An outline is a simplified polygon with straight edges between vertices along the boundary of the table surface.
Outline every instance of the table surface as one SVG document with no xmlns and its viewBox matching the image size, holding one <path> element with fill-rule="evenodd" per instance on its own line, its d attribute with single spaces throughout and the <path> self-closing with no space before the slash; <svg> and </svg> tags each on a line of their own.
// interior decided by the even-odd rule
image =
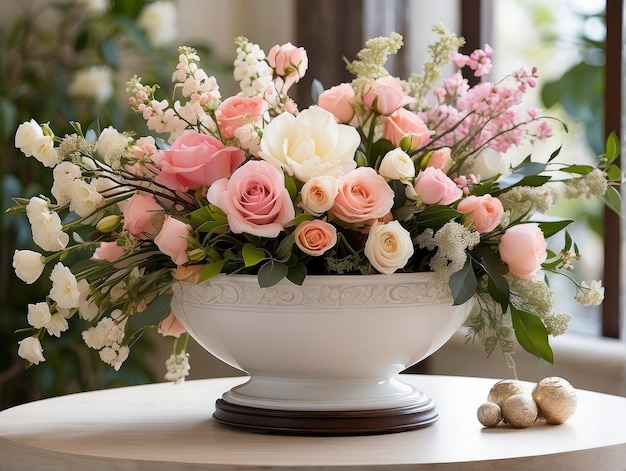
<svg viewBox="0 0 626 471">
<path fill-rule="evenodd" d="M 215 401 L 225 391 L 247 379 L 242 377 L 189 381 L 179 385 L 165 383 L 75 394 L 29 403 L 0 412 L 0 468 L 5 471 L 18 470 L 207 470 L 291 469 L 356 470 L 483 470 L 487 469 L 590 470 L 626 470 L 626 398 L 582 390 L 577 390 L 578 406 L 575 414 L 564 425 L 552 426 L 543 424 L 524 429 L 513 429 L 505 425 L 484 429 L 476 419 L 476 409 L 485 399 L 496 379 L 419 375 L 403 375 L 405 381 L 416 385 L 436 401 L 440 420 L 428 427 L 412 431 L 382 435 L 337 437 L 312 437 L 257 434 L 222 426 L 211 419 Z"/>
</svg>

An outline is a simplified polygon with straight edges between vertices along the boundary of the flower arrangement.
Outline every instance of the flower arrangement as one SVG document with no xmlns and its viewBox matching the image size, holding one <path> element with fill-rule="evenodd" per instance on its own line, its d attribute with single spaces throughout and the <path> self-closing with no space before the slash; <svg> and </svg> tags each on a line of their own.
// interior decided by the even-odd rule
<svg viewBox="0 0 626 471">
<path fill-rule="evenodd" d="M 84 131 L 74 122 L 75 133 L 58 138 L 48 125 L 29 120 L 18 127 L 15 146 L 53 170 L 52 199 L 43 195 L 16 201 L 10 212 L 25 212 L 32 227 L 33 241 L 44 251 L 16 250 L 13 264 L 18 277 L 31 284 L 50 268 L 51 291 L 45 300 L 28 306 L 28 324 L 18 352 L 29 364 L 44 361 L 40 338 L 47 333 L 59 337 L 74 315 L 87 324 L 82 335 L 88 347 L 98 350 L 102 360 L 118 370 L 143 332 L 152 328 L 175 338 L 173 354 L 167 361 L 167 380 L 180 381 L 188 374 L 187 334 L 169 310 L 172 284 L 181 279 L 205 280 L 224 272 L 256 275 L 261 288 L 271 286 L 286 278 L 297 285 L 313 274 L 363 274 L 429 271 L 449 286 L 456 305 L 476 298 L 470 334 L 483 342 L 489 354 L 499 347 L 511 365 L 515 339 L 525 350 L 550 362 L 554 359 L 547 337 L 564 333 L 570 316 L 554 312 L 555 296 L 540 272 L 563 273 L 573 281 L 579 302 L 589 305 L 603 301 L 601 282 L 578 283 L 566 273 L 581 254 L 565 228 L 573 221 L 541 219 L 560 191 L 565 198 L 600 197 L 618 211 L 621 170 L 613 163 L 619 153 L 617 139 L 611 136 L 597 166 L 557 163 L 558 149 L 543 163 L 528 158 L 512 166 L 506 152 L 523 144 L 546 140 L 551 134 L 550 121 L 537 110 L 521 105 L 526 92 L 537 84 L 537 69 L 520 69 L 496 84 L 485 80 L 470 88 L 459 69 L 466 67 L 482 78 L 490 72 L 492 51 L 488 46 L 467 56 L 457 52 L 463 41 L 438 23 L 434 28 L 438 35 L 422 73 L 404 80 L 391 76 L 384 67 L 387 58 L 403 45 L 399 34 L 371 39 L 348 67 L 355 80 L 325 89 L 314 83 L 315 104 L 301 111 L 287 92 L 309 68 L 305 50 L 289 44 L 275 46 L 267 53 L 244 37 L 237 38 L 234 74 L 242 92 L 222 100 L 217 81 L 198 66 L 197 51 L 181 46 L 178 66 L 173 74 L 174 96 L 167 100 L 158 96 L 159 88 L 134 77 L 128 82 L 131 108 L 142 115 L 155 135 L 140 137 L 111 128 Z M 563 232 L 565 246 L 561 252 L 549 250 L 545 239 Z M 459 70 L 442 79 L 442 68 L 452 61 Z"/>
</svg>

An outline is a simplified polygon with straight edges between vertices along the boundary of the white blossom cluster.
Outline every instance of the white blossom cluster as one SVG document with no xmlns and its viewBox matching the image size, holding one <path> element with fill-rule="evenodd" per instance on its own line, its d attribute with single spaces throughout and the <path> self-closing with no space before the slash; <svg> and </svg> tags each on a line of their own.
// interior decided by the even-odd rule
<svg viewBox="0 0 626 471">
<path fill-rule="evenodd" d="M 177 354 L 172 353 L 165 363 L 166 369 L 165 380 L 176 383 L 181 383 L 189 373 L 190 369 L 189 358 L 189 354 L 186 352 L 181 352 Z"/>
<path fill-rule="evenodd" d="M 119 370 L 123 362 L 127 359 L 129 352 L 128 346 L 123 345 L 125 329 L 126 318 L 119 322 L 110 317 L 105 317 L 95 326 L 90 328 L 82 333 L 83 339 L 88 347 L 99 350 L 99 355 L 102 361 L 112 366 L 115 370 Z"/>
<path fill-rule="evenodd" d="M 250 97 L 259 95 L 263 95 L 272 84 L 272 70 L 267 63 L 265 53 L 259 45 L 249 42 L 246 38 L 240 37 L 236 39 L 236 57 L 234 61 L 234 70 L 233 75 L 235 80 L 239 82 L 240 87 L 244 95 Z"/>
<path fill-rule="evenodd" d="M 565 197 L 569 199 L 576 199 L 582 196 L 587 198 L 596 197 L 601 197 L 605 194 L 608 185 L 605 172 L 599 169 L 595 169 L 580 178 L 568 180 L 565 189 Z"/>
</svg>

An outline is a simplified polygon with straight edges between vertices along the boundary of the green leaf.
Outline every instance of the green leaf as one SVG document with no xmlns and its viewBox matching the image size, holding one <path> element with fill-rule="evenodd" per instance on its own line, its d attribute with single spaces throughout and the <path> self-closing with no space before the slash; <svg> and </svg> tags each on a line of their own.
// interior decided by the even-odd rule
<svg viewBox="0 0 626 471">
<path fill-rule="evenodd" d="M 589 173 L 594 170 L 594 167 L 589 165 L 573 165 L 562 168 L 561 171 L 574 174 L 585 175 Z"/>
<path fill-rule="evenodd" d="M 306 267 L 304 263 L 299 262 L 294 265 L 289 267 L 287 277 L 291 282 L 297 285 L 302 285 L 307 275 L 307 271 Z"/>
<path fill-rule="evenodd" d="M 211 262 L 207 263 L 200 273 L 199 281 L 204 281 L 213 277 L 220 273 L 225 263 L 225 260 L 218 260 Z"/>
<path fill-rule="evenodd" d="M 497 184 L 500 189 L 504 189 L 523 184 L 530 185 L 528 184 L 535 181 L 532 177 L 539 177 L 541 172 L 545 171 L 547 164 L 536 162 L 525 162 L 520 165 L 510 174 L 502 177 L 498 179 Z M 529 186 L 539 186 L 535 184 Z M 547 177 L 548 181 L 549 177 Z"/>
<path fill-rule="evenodd" d="M 106 64 L 113 69 L 117 70 L 119 66 L 120 52 L 116 42 L 111 39 L 105 39 L 100 40 L 100 52 L 103 59 Z"/>
<path fill-rule="evenodd" d="M 289 269 L 285 264 L 271 260 L 261 267 L 258 274 L 258 278 L 259 286 L 263 288 L 274 286 L 287 276 Z"/>
<path fill-rule="evenodd" d="M 539 226 L 543 233 L 545 238 L 548 238 L 555 234 L 559 232 L 572 223 L 573 223 L 573 220 L 563 220 L 559 221 L 548 221 L 540 222 Z"/>
<path fill-rule="evenodd" d="M 324 91 L 324 87 L 322 83 L 317 79 L 313 79 L 312 81 L 311 90 L 311 95 L 312 103 L 317 104 L 319 99 L 319 95 Z"/>
<path fill-rule="evenodd" d="M 492 264 L 490 259 L 483 259 L 483 264 L 481 265 L 486 271 L 488 279 L 488 291 L 493 300 L 501 305 L 502 312 L 506 312 L 507 308 L 510 303 L 510 291 L 508 281 L 500 273 L 503 268 L 506 269 L 501 262 Z"/>
<path fill-rule="evenodd" d="M 422 211 L 421 211 L 417 218 L 418 224 L 435 229 L 439 229 L 448 222 L 461 216 L 461 213 L 448 206 L 442 205 L 432 205 L 427 207 Z"/>
<path fill-rule="evenodd" d="M 620 153 L 620 143 L 619 139 L 615 133 L 616 132 L 611 132 L 607 138 L 605 146 L 606 147 L 606 151 L 607 165 L 609 165 L 613 162 L 619 157 Z"/>
<path fill-rule="evenodd" d="M 167 317 L 171 311 L 170 307 L 172 295 L 171 293 L 165 294 L 159 296 L 152 301 L 145 310 L 141 312 L 141 315 L 135 315 L 129 316 L 129 325 L 132 330 L 137 330 L 152 325 L 158 324 L 159 322 Z"/>
<path fill-rule="evenodd" d="M 295 180 L 291 177 L 287 175 L 285 175 L 284 180 L 285 186 L 288 191 L 290 196 L 292 200 L 295 200 L 297 196 L 298 192 L 297 186 Z"/>
<path fill-rule="evenodd" d="M 292 251 L 295 240 L 295 236 L 292 234 L 290 234 L 281 241 L 276 251 L 276 256 L 280 259 L 284 260 L 288 258 Z"/>
<path fill-rule="evenodd" d="M 266 254 L 264 250 L 259 248 L 254 245 L 250 243 L 246 243 L 242 249 L 242 254 L 245 267 L 251 267 L 256 265 L 266 258 Z"/>
<path fill-rule="evenodd" d="M 613 180 L 618 181 L 621 179 L 622 174 L 620 168 L 616 165 L 611 165 L 605 169 L 605 171 L 609 180 Z"/>
<path fill-rule="evenodd" d="M 457 272 L 453 273 L 450 277 L 449 281 L 449 285 L 452 292 L 454 302 L 453 305 L 460 305 L 470 300 L 475 294 L 477 286 L 477 281 L 469 256 L 463 268 Z"/>
<path fill-rule="evenodd" d="M 621 196 L 619 192 L 615 187 L 609 186 L 604 196 L 604 201 L 607 206 L 618 215 L 621 214 Z"/>
<path fill-rule="evenodd" d="M 535 315 L 515 308 L 516 307 L 510 306 L 510 310 L 515 334 L 520 346 L 530 353 L 553 364 L 553 352 L 549 344 L 547 329 L 539 317 Z"/>
</svg>

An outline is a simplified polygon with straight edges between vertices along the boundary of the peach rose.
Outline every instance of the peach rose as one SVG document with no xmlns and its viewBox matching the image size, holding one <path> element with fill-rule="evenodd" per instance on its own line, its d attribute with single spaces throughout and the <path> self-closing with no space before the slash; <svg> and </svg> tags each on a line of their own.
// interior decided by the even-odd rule
<svg viewBox="0 0 626 471">
<path fill-rule="evenodd" d="M 167 215 L 164 220 L 162 228 L 155 238 L 154 241 L 160 251 L 166 255 L 170 256 L 176 265 L 181 265 L 187 263 L 188 259 L 187 249 L 188 243 L 186 239 L 191 233 L 192 229 L 190 225 L 172 217 Z"/>
<path fill-rule="evenodd" d="M 209 202 L 219 207 L 226 213 L 230 230 L 235 233 L 246 233 L 262 237 L 272 238 L 277 236 L 295 216 L 295 210 L 289 194 L 284 185 L 284 175 L 276 168 L 264 161 L 249 161 L 234 172 L 230 179 L 219 180 L 209 187 L 206 195 Z"/>
<path fill-rule="evenodd" d="M 370 167 L 360 167 L 339 178 L 339 189 L 331 212 L 341 220 L 350 223 L 362 222 L 383 217 L 390 211 L 393 205 L 394 193 L 383 177 Z"/>
<path fill-rule="evenodd" d="M 232 96 L 224 100 L 220 105 L 216 111 L 216 117 L 222 136 L 227 139 L 232 139 L 235 135 L 236 130 L 245 124 L 258 122 L 261 119 L 263 111 L 263 97 L 259 95 L 254 97 L 238 96 Z"/>
<path fill-rule="evenodd" d="M 501 259 L 506 263 L 511 273 L 522 279 L 533 279 L 537 271 L 541 268 L 541 264 L 547 259 L 547 244 L 543 233 L 537 223 L 525 223 L 508 228 L 502 236 L 498 246 Z"/>
<path fill-rule="evenodd" d="M 227 147 L 214 137 L 194 132 L 189 132 L 176 139 L 170 149 L 163 150 L 154 154 L 153 160 L 160 169 L 155 181 L 174 191 L 186 191 L 190 189 L 195 189 L 212 184 L 216 180 L 227 177 L 240 165 L 245 161 L 244 151 L 235 147 Z"/>
<path fill-rule="evenodd" d="M 474 196 L 473 195 L 465 198 L 460 201 L 457 207 L 458 212 L 465 213 L 464 220 L 468 225 L 473 226 L 479 233 L 486 233 L 495 229 L 499 224 L 504 211 L 502 204 L 498 199 L 491 196 L 492 195 Z"/>
<path fill-rule="evenodd" d="M 304 75 L 308 67 L 308 57 L 304 48 L 294 46 L 289 42 L 281 46 L 276 45 L 271 48 L 268 54 L 267 59 L 268 64 L 274 69 L 276 88 L 284 93 L 295 83 L 299 81 Z"/>
<path fill-rule="evenodd" d="M 301 197 L 301 201 L 300 205 L 307 213 L 318 216 L 329 210 L 333 206 L 338 190 L 338 179 L 332 176 L 318 176 L 312 178 L 305 183 L 302 188 L 300 193 Z"/>
<path fill-rule="evenodd" d="M 296 245 L 306 254 L 314 256 L 318 256 L 335 246 L 337 239 L 337 234 L 336 229 L 333 225 L 321 220 L 315 219 L 310 221 L 306 221 L 298 225 L 294 231 L 295 241 Z"/>
<path fill-rule="evenodd" d="M 415 150 L 429 143 L 431 132 L 420 117 L 406 109 L 402 108 L 389 115 L 386 121 L 385 132 L 385 139 L 391 141 L 394 146 L 400 146 L 403 139 L 402 146 L 405 151 L 410 152 Z"/>
<path fill-rule="evenodd" d="M 413 98 L 409 97 L 403 89 L 400 83 L 394 78 L 390 76 L 386 76 L 377 79 L 373 82 L 366 84 L 363 91 L 363 103 L 367 108 L 386 116 L 390 115 L 400 108 L 415 101 Z"/>
<path fill-rule="evenodd" d="M 106 260 L 110 262 L 114 262 L 120 258 L 124 253 L 124 247 L 118 246 L 116 242 L 101 242 L 98 248 L 94 252 L 92 258 L 98 260 Z"/>
<path fill-rule="evenodd" d="M 392 274 L 397 270 L 404 267 L 414 252 L 414 249 L 410 234 L 398 221 L 392 221 L 387 223 L 375 222 L 372 226 L 365 244 L 364 253 L 374 268 L 380 272 L 386 274 Z"/>
<path fill-rule="evenodd" d="M 179 338 L 181 334 L 183 334 L 187 332 L 185 328 L 175 316 L 173 312 L 160 322 L 157 332 L 164 336 L 171 336 L 177 338 Z"/>
<path fill-rule="evenodd" d="M 140 239 L 152 238 L 158 231 L 160 219 L 164 213 L 162 206 L 156 201 L 153 195 L 148 194 L 136 193 L 129 199 L 124 211 L 124 229 L 136 237 Z"/>
<path fill-rule="evenodd" d="M 435 150 L 431 153 L 428 165 L 442 170 L 444 171 L 450 167 L 452 163 L 451 153 L 451 149 L 448 147 L 442 147 L 442 148 Z"/>
<path fill-rule="evenodd" d="M 417 196 L 421 199 L 424 204 L 437 204 L 448 205 L 461 198 L 463 193 L 461 189 L 441 170 L 433 167 L 428 167 L 419 173 L 414 183 L 414 189 Z"/>
<path fill-rule="evenodd" d="M 318 102 L 318 106 L 330 112 L 334 115 L 337 122 L 342 123 L 349 123 L 355 114 L 354 108 L 352 107 L 351 103 L 355 95 L 351 84 L 347 83 L 343 83 L 326 90 L 319 95 Z"/>
</svg>

